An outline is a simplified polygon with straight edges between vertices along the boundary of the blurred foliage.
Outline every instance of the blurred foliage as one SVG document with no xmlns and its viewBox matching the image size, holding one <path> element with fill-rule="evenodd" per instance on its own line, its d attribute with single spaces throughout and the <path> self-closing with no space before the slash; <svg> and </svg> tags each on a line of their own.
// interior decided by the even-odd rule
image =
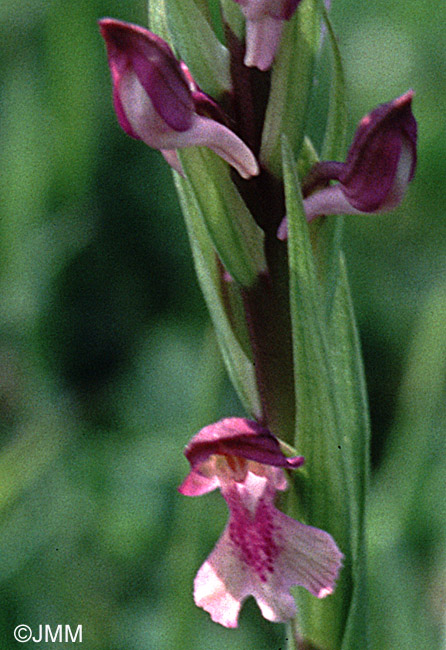
<svg viewBox="0 0 446 650">
<path fill-rule="evenodd" d="M 282 627 L 264 622 L 250 601 L 242 612 L 239 631 L 229 631 L 213 624 L 206 613 L 193 607 L 192 578 L 224 527 L 226 516 L 223 500 L 211 493 L 199 501 L 178 496 L 175 488 L 188 470 L 181 448 L 198 429 L 218 417 L 242 413 L 224 373 L 193 272 L 190 254 L 169 171 L 160 155 L 121 133 L 112 111 L 109 72 L 95 20 L 104 15 L 146 24 L 144 1 L 91 0 L 3 1 L 0 5 L 0 569 L 0 640 L 2 649 L 21 647 L 12 636 L 17 624 L 83 625 L 83 641 L 90 649 L 251 648 L 278 650 L 284 637 Z M 446 459 L 444 446 L 446 371 L 446 243 L 445 196 L 446 10 L 442 0 L 408 3 L 403 0 L 336 0 L 332 13 L 346 67 L 350 113 L 350 135 L 363 113 L 413 87 L 416 92 L 414 110 L 420 126 L 418 173 L 402 206 L 391 215 L 348 219 L 344 238 L 363 345 L 371 403 L 375 478 L 370 503 L 371 576 L 376 649 L 446 648 Z M 327 83 L 323 51 L 310 124 L 316 142 L 320 142 Z"/>
</svg>

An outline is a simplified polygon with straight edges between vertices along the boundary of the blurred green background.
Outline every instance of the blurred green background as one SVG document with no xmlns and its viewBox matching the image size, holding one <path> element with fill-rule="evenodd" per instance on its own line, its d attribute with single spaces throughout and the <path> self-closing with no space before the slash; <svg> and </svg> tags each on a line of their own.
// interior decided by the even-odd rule
<svg viewBox="0 0 446 650">
<path fill-rule="evenodd" d="M 278 650 L 283 644 L 283 626 L 265 623 L 251 601 L 244 607 L 237 632 L 222 629 L 192 603 L 192 585 L 194 574 L 222 531 L 226 517 L 224 501 L 215 493 L 198 500 L 183 498 L 175 491 L 188 469 L 181 449 L 199 428 L 220 417 L 243 413 L 224 373 L 206 311 L 195 280 L 187 240 L 168 168 L 161 156 L 123 134 L 112 111 L 109 71 L 95 20 L 106 15 L 146 25 L 144 0 L 0 1 L 0 644 L 2 649 L 24 647 L 12 638 L 15 625 L 83 625 L 83 646 L 93 650 L 241 649 Z M 446 127 L 446 10 L 443 0 L 412 2 L 405 0 L 334 0 L 332 13 L 346 67 L 351 135 L 359 118 L 374 106 L 415 88 L 414 111 L 419 123 L 419 162 L 417 174 L 401 207 L 389 216 L 346 219 L 345 244 L 365 359 L 373 427 L 373 486 L 369 514 L 370 565 L 374 650 L 446 649 L 446 219 Z M 326 88 L 327 53 L 323 51 L 312 114 L 312 128 L 317 142 L 322 122 L 318 103 Z"/>
</svg>

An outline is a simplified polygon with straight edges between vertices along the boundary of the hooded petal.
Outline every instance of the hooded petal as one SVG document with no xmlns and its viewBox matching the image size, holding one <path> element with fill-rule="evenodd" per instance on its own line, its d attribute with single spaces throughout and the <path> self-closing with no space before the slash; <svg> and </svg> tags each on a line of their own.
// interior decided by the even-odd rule
<svg viewBox="0 0 446 650">
<path fill-rule="evenodd" d="M 262 464 L 293 469 L 298 467 L 304 463 L 303 457 L 287 458 L 282 452 L 276 438 L 266 429 L 254 421 L 243 418 L 227 418 L 204 428 L 191 439 L 184 452 L 192 467 L 195 468 L 205 461 L 211 456 L 217 454 L 237 457 L 255 461 Z"/>
<path fill-rule="evenodd" d="M 181 166 L 173 151 L 178 148 L 193 146 L 205 146 L 213 150 L 236 169 L 244 179 L 259 174 L 259 167 L 251 150 L 229 129 L 218 120 L 223 117 L 217 105 L 198 88 L 186 66 L 178 61 L 167 43 L 144 28 L 112 19 L 107 18 L 100 21 L 100 28 L 106 44 L 113 85 L 114 106 L 120 125 L 128 135 L 142 140 L 151 147 L 161 150 L 175 169 L 181 173 Z"/>
<path fill-rule="evenodd" d="M 417 130 L 416 121 L 410 109 L 414 92 L 410 90 L 402 96 L 386 104 L 380 106 L 362 119 L 347 156 L 346 162 L 339 177 L 345 196 L 353 207 L 363 212 L 375 212 L 386 208 L 388 198 L 392 193 L 399 174 L 404 177 L 407 184 L 413 177 L 416 164 L 416 138 Z"/>
<path fill-rule="evenodd" d="M 139 26 L 108 18 L 100 21 L 100 29 L 105 41 L 115 91 L 123 102 L 123 95 L 134 94 L 127 89 L 120 86 L 128 75 L 135 75 L 144 92 L 149 98 L 154 110 L 166 123 L 174 131 L 185 131 L 190 127 L 194 110 L 194 105 L 188 85 L 180 66 L 168 44 L 159 37 Z"/>
<path fill-rule="evenodd" d="M 378 213 L 394 209 L 401 201 L 409 183 L 414 176 L 417 156 L 417 124 L 411 109 L 414 92 L 410 90 L 402 96 L 390 102 L 379 106 L 361 120 L 345 162 L 323 161 L 314 166 L 303 183 L 304 205 L 307 221 L 311 222 L 314 218 L 325 215 Z M 287 222 L 285 217 L 277 230 L 278 239 L 287 239 Z M 340 182 L 334 186 L 326 186 L 332 179 Z"/>
</svg>

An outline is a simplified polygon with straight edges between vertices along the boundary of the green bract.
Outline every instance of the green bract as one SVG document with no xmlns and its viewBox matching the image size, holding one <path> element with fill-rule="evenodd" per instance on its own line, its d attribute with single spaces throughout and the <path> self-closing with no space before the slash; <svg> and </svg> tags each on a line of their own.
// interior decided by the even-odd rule
<svg viewBox="0 0 446 650">
<path fill-rule="evenodd" d="M 345 273 L 339 273 L 332 313 L 328 320 L 325 310 L 323 289 L 320 285 L 299 189 L 299 181 L 289 145 L 285 141 L 283 151 L 284 176 L 288 223 L 288 242 L 290 269 L 290 300 L 293 331 L 296 396 L 298 415 L 295 448 L 305 456 L 308 475 L 300 493 L 303 513 L 309 522 L 330 532 L 336 540 L 345 556 L 344 567 L 336 592 L 329 601 L 316 601 L 299 594 L 301 633 L 318 647 L 341 648 L 345 650 L 354 650 L 360 638 L 362 647 L 366 648 L 366 625 L 365 554 L 362 530 L 367 470 L 368 426 L 364 384 L 357 337 L 353 321 Z"/>
<path fill-rule="evenodd" d="M 295 156 L 299 152 L 304 136 L 308 106 L 313 83 L 314 63 L 320 40 L 320 21 L 319 4 L 317 0 L 303 0 L 293 18 L 284 25 L 282 42 L 271 74 L 271 89 L 264 123 L 260 156 L 261 162 L 277 176 L 281 177 L 281 135 L 286 133 Z"/>
<path fill-rule="evenodd" d="M 259 274 L 265 270 L 266 264 L 263 252 L 263 233 L 256 224 L 231 179 L 228 166 L 211 152 L 201 148 L 193 148 L 180 153 L 180 158 L 192 191 L 199 206 L 208 231 L 216 250 L 229 274 L 243 286 L 251 286 Z"/>
<path fill-rule="evenodd" d="M 177 52 L 182 60 L 186 62 L 195 80 L 204 91 L 216 98 L 220 97 L 225 92 L 229 92 L 231 87 L 229 67 L 229 54 L 226 48 L 219 41 L 212 30 L 211 26 L 193 0 L 170 0 L 167 5 L 167 21 Z"/>
</svg>

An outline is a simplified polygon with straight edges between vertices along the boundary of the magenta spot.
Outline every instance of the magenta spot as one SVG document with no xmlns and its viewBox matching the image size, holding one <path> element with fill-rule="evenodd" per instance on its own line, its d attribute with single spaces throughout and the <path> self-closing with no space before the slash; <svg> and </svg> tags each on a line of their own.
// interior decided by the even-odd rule
<svg viewBox="0 0 446 650">
<path fill-rule="evenodd" d="M 272 536 L 275 531 L 274 518 L 275 507 L 270 502 L 263 499 L 259 501 L 255 515 L 251 514 L 247 508 L 243 505 L 237 495 L 232 494 L 228 501 L 231 513 L 231 517 L 229 525 L 229 536 L 241 560 L 256 573 L 261 582 L 267 582 L 267 574 L 274 573 L 274 562 L 280 551 Z"/>
</svg>

